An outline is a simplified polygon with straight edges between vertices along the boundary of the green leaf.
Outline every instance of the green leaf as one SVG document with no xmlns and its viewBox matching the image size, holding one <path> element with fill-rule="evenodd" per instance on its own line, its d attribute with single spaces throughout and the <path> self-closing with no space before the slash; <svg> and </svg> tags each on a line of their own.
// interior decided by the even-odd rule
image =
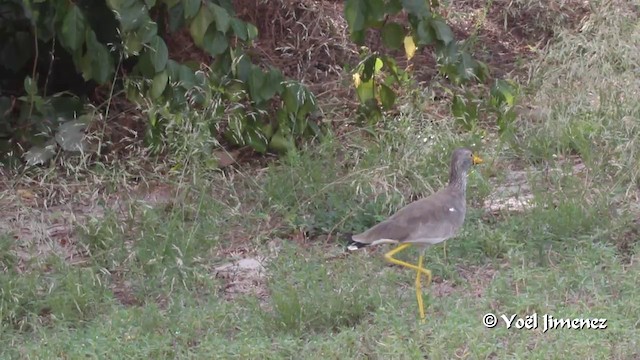
<svg viewBox="0 0 640 360">
<path fill-rule="evenodd" d="M 364 103 L 375 98 L 374 89 L 374 82 L 372 79 L 368 81 L 362 81 L 356 89 L 357 94 L 359 99 L 361 103 Z"/>
<path fill-rule="evenodd" d="M 490 91 L 492 98 L 492 102 L 496 108 L 505 105 L 512 108 L 515 104 L 515 100 L 517 93 L 517 88 L 512 84 L 504 80 L 500 79 L 495 82 Z"/>
<path fill-rule="evenodd" d="M 225 89 L 225 94 L 228 100 L 236 103 L 241 101 L 246 95 L 244 83 L 240 81 L 232 79 L 230 83 L 226 84 Z"/>
<path fill-rule="evenodd" d="M 436 37 L 444 43 L 444 45 L 447 45 L 454 40 L 454 35 L 451 29 L 444 21 L 437 19 L 433 19 L 430 24 L 436 33 Z"/>
<path fill-rule="evenodd" d="M 250 93 L 251 98 L 254 102 L 259 103 L 266 99 L 260 97 L 261 92 L 260 92 L 266 77 L 260 68 L 254 65 L 253 66 L 250 75 L 248 79 L 249 95 Z"/>
<path fill-rule="evenodd" d="M 365 12 L 367 7 L 364 0 L 346 0 L 344 6 L 344 10 L 345 18 L 350 29 L 351 34 L 352 33 L 364 30 L 365 18 Z"/>
<path fill-rule="evenodd" d="M 30 76 L 26 76 L 23 82 L 23 86 L 26 93 L 31 97 L 36 96 L 37 94 L 37 84 Z"/>
<path fill-rule="evenodd" d="M 473 65 L 474 67 L 473 61 L 469 55 L 465 52 L 461 52 L 460 60 L 457 65 L 457 69 L 456 71 L 458 75 L 458 81 L 462 82 L 466 82 L 470 80 L 473 76 Z M 467 59 L 464 58 L 466 54 Z M 471 63 L 468 63 L 470 59 Z"/>
<path fill-rule="evenodd" d="M 276 113 L 276 122 L 280 128 L 284 128 L 288 129 L 290 126 L 290 113 L 285 110 L 286 109 L 280 108 Z"/>
<path fill-rule="evenodd" d="M 143 2 L 134 2 L 129 6 L 120 10 L 116 10 L 116 16 L 120 23 L 120 28 L 122 33 L 127 33 L 131 31 L 135 30 L 146 24 L 147 22 L 151 21 L 148 15 L 147 10 Z"/>
<path fill-rule="evenodd" d="M 287 111 L 293 113 L 297 113 L 297 112 L 302 104 L 302 102 L 298 95 L 301 87 L 299 84 L 291 84 L 286 87 L 283 98 L 284 103 Z"/>
<path fill-rule="evenodd" d="M 164 69 L 165 69 L 168 59 L 168 50 L 167 46 L 162 38 L 156 35 L 151 41 L 149 50 L 151 54 L 150 59 L 154 67 L 156 73 Z"/>
<path fill-rule="evenodd" d="M 430 10 L 428 4 L 426 0 L 402 0 L 402 5 L 405 10 L 410 14 L 416 16 L 420 18 L 430 16 Z"/>
<path fill-rule="evenodd" d="M 248 40 L 252 41 L 253 40 L 258 37 L 258 30 L 256 26 L 250 23 L 246 23 L 247 26 Z"/>
<path fill-rule="evenodd" d="M 281 153 L 285 153 L 293 149 L 295 149 L 295 145 L 293 141 L 290 136 L 285 136 L 282 132 L 282 128 L 279 128 L 277 132 L 274 134 L 269 143 L 269 149 Z"/>
<path fill-rule="evenodd" d="M 230 130 L 239 135 L 244 131 L 245 126 L 248 121 L 245 112 L 241 109 L 236 109 L 231 113 L 228 126 Z"/>
<path fill-rule="evenodd" d="M 380 84 L 379 91 L 380 101 L 383 108 L 387 110 L 392 109 L 395 103 L 396 97 L 396 96 L 395 92 L 389 87 L 383 84 Z"/>
<path fill-rule="evenodd" d="M 132 6 L 133 4 L 137 2 L 137 0 L 107 0 L 107 3 L 109 7 L 113 10 L 118 11 Z"/>
<path fill-rule="evenodd" d="M 272 68 L 266 75 L 264 84 L 261 90 L 261 97 L 266 100 L 270 99 L 276 94 L 281 94 L 284 89 L 282 82 L 284 81 L 284 77 L 279 69 Z"/>
<path fill-rule="evenodd" d="M 92 56 L 91 55 L 87 53 L 79 60 L 78 65 L 79 68 L 84 80 L 87 81 L 93 78 L 92 60 Z"/>
<path fill-rule="evenodd" d="M 453 98 L 451 106 L 451 110 L 455 118 L 457 123 L 462 126 L 465 130 L 470 131 L 474 129 L 477 123 L 478 119 L 478 109 L 477 104 L 473 101 L 473 97 L 467 95 L 467 97 L 461 96 L 463 95 L 456 94 Z"/>
<path fill-rule="evenodd" d="M 430 45 L 435 41 L 436 35 L 434 30 L 426 19 L 419 21 L 416 31 L 417 36 L 418 40 L 418 44 L 423 46 Z"/>
<path fill-rule="evenodd" d="M 502 112 L 498 113 L 497 119 L 498 131 L 499 135 L 503 135 L 511 130 L 512 130 L 512 126 L 515 121 L 517 117 L 516 112 L 512 109 Z"/>
<path fill-rule="evenodd" d="M 397 13 L 401 11 L 402 9 L 402 4 L 401 0 L 389 0 L 386 5 L 385 3 L 386 12 L 392 15 Z"/>
<path fill-rule="evenodd" d="M 261 129 L 264 135 L 267 139 L 269 139 L 273 136 L 274 132 L 273 125 L 269 123 L 266 123 L 265 125 L 264 123 Z"/>
<path fill-rule="evenodd" d="M 452 42 L 445 46 L 436 46 L 436 51 L 437 59 L 438 63 L 443 65 L 456 67 L 455 65 L 459 62 L 460 52 L 457 42 Z M 453 71 L 457 72 L 457 68 Z"/>
<path fill-rule="evenodd" d="M 360 45 L 364 43 L 365 37 L 365 31 L 363 30 L 359 30 L 361 31 L 352 31 L 350 37 L 353 42 L 358 45 Z"/>
<path fill-rule="evenodd" d="M 143 26 L 136 30 L 136 32 L 140 37 L 141 40 L 143 44 L 147 44 L 151 42 L 152 41 L 154 37 L 158 35 L 158 26 L 155 22 L 151 21 L 146 22 Z"/>
<path fill-rule="evenodd" d="M 464 119 L 465 117 L 465 113 L 466 107 L 465 102 L 463 97 L 459 95 L 455 95 L 452 100 L 451 107 L 451 108 L 452 113 L 457 120 L 459 118 Z"/>
<path fill-rule="evenodd" d="M 111 76 L 115 71 L 112 57 L 105 45 L 101 44 L 97 39 L 95 32 L 93 30 L 89 30 L 86 37 L 87 47 L 87 53 L 85 56 L 90 56 L 91 70 L 91 78 L 100 84 L 104 84 L 108 82 Z"/>
<path fill-rule="evenodd" d="M 237 78 L 243 82 L 247 83 L 251 75 L 253 65 L 246 55 L 242 55 L 237 62 L 236 68 L 235 70 Z"/>
<path fill-rule="evenodd" d="M 181 4 L 177 6 L 183 5 L 184 7 L 184 18 L 186 19 L 190 19 L 194 17 L 198 12 L 201 6 L 202 0 L 183 0 L 182 4 Z"/>
<path fill-rule="evenodd" d="M 236 52 L 241 52 L 241 48 L 235 48 L 228 46 L 226 51 L 215 57 L 213 61 L 210 65 L 211 73 L 216 74 L 216 76 L 222 76 L 222 74 L 228 76 L 235 77 L 234 61 L 237 57 L 236 56 Z M 229 36 L 225 36 L 228 43 L 229 41 Z M 236 45 L 241 46 L 239 43 Z"/>
<path fill-rule="evenodd" d="M 311 113 L 311 112 L 315 110 L 315 107 L 313 103 L 309 101 L 306 101 L 300 108 L 300 109 L 296 115 L 296 117 L 300 120 L 306 120 L 307 118 Z M 303 131 L 304 131 L 306 127 L 306 121 L 304 121 L 304 126 L 300 125 L 298 126 L 302 132 Z"/>
<path fill-rule="evenodd" d="M 135 66 L 134 70 L 144 77 L 148 78 L 152 78 L 156 73 L 155 67 L 153 64 L 151 59 L 152 55 L 152 50 L 149 49 L 140 56 L 138 57 L 138 61 Z"/>
<path fill-rule="evenodd" d="M 374 74 L 380 73 L 378 72 L 383 68 L 384 64 L 383 60 L 379 57 L 376 57 L 375 63 L 374 66 Z"/>
<path fill-rule="evenodd" d="M 233 4 L 233 0 L 217 0 L 216 3 L 226 9 L 230 14 L 235 15 L 235 9 Z"/>
<path fill-rule="evenodd" d="M 134 32 L 129 34 L 123 38 L 123 42 L 125 53 L 128 57 L 132 55 L 137 56 L 143 48 L 143 43 L 140 35 Z"/>
<path fill-rule="evenodd" d="M 399 49 L 403 46 L 403 42 L 405 34 L 405 30 L 400 24 L 393 22 L 388 22 L 382 29 L 381 33 L 382 37 L 382 41 L 385 46 L 391 49 Z"/>
<path fill-rule="evenodd" d="M 168 13 L 168 18 L 169 32 L 173 33 L 184 26 L 185 22 L 184 7 L 182 3 L 181 3 L 176 6 L 169 8 Z"/>
<path fill-rule="evenodd" d="M 387 68 L 393 77 L 389 77 L 388 79 L 393 79 L 398 76 L 399 76 L 400 69 L 399 69 L 395 60 L 395 59 L 389 56 L 383 56 L 381 59 L 383 63 Z"/>
<path fill-rule="evenodd" d="M 315 136 L 320 137 L 323 135 L 322 131 L 318 125 L 315 121 L 308 121 L 308 130 L 309 128 L 311 130 L 311 134 Z"/>
<path fill-rule="evenodd" d="M 303 106 L 295 117 L 294 125 L 292 128 L 292 134 L 297 135 L 303 135 L 307 129 L 309 121 L 308 120 L 309 114 L 310 112 L 307 106 Z"/>
<path fill-rule="evenodd" d="M 365 0 L 366 7 L 365 14 L 365 27 L 380 28 L 384 23 L 384 19 L 386 12 L 385 4 L 383 0 Z"/>
<path fill-rule="evenodd" d="M 204 41 L 202 47 L 209 53 L 214 56 L 224 53 L 229 47 L 228 40 L 225 34 L 219 31 L 212 27 L 210 27 L 205 36 Z"/>
<path fill-rule="evenodd" d="M 268 139 L 264 135 L 259 127 L 254 127 L 252 126 L 247 129 L 243 136 L 245 143 L 252 147 L 255 151 L 262 153 L 266 152 L 268 143 Z"/>
<path fill-rule="evenodd" d="M 247 27 L 245 22 L 237 18 L 233 17 L 232 19 L 231 17 L 231 29 L 232 27 L 234 33 L 237 37 L 243 41 L 246 41 L 248 38 L 248 34 Z"/>
<path fill-rule="evenodd" d="M 189 90 L 196 86 L 196 78 L 194 70 L 189 67 L 185 65 L 181 65 L 179 68 L 179 81 L 181 86 L 186 89 Z"/>
<path fill-rule="evenodd" d="M 260 98 L 264 101 L 266 101 L 271 100 L 278 91 L 281 90 L 281 83 L 271 82 L 267 80 L 263 84 L 260 90 Z"/>
<path fill-rule="evenodd" d="M 227 10 L 215 4 L 211 3 L 212 8 L 215 19 L 216 27 L 220 32 L 225 33 L 229 30 L 231 17 Z"/>
<path fill-rule="evenodd" d="M 155 75 L 152 82 L 151 93 L 151 98 L 156 99 L 160 97 L 164 91 L 166 87 L 168 82 L 169 76 L 168 72 L 165 70 Z"/>
<path fill-rule="evenodd" d="M 168 73 L 170 81 L 179 81 L 179 70 L 180 66 L 184 66 L 183 65 L 173 60 L 169 59 L 167 63 L 166 69 Z"/>
<path fill-rule="evenodd" d="M 368 81 L 372 78 L 376 71 L 376 67 L 379 59 L 377 55 L 373 54 L 367 57 L 363 62 L 362 78 L 360 79 L 364 82 Z"/>
<path fill-rule="evenodd" d="M 214 81 L 218 82 L 217 78 L 217 74 L 211 72 L 208 76 L 204 71 L 197 70 L 199 71 L 195 71 L 196 86 L 201 87 L 201 88 L 207 85 L 207 81 L 210 80 L 212 81 L 212 86 Z"/>
<path fill-rule="evenodd" d="M 490 75 L 490 71 L 488 67 L 484 62 L 478 61 L 476 60 L 477 67 L 476 68 L 476 75 L 481 82 L 483 82 L 487 80 Z"/>
<path fill-rule="evenodd" d="M 64 18 L 61 30 L 61 41 L 65 47 L 67 47 L 72 53 L 80 49 L 85 39 L 86 21 L 83 14 L 78 7 L 72 4 Z"/>
<path fill-rule="evenodd" d="M 207 32 L 208 27 L 213 21 L 213 15 L 210 9 L 206 6 L 201 6 L 200 10 L 196 16 L 192 21 L 190 25 L 190 32 L 195 44 L 201 47 L 203 46 L 204 38 Z"/>
<path fill-rule="evenodd" d="M 173 8 L 179 4 L 182 0 L 160 0 L 169 8 Z"/>
</svg>

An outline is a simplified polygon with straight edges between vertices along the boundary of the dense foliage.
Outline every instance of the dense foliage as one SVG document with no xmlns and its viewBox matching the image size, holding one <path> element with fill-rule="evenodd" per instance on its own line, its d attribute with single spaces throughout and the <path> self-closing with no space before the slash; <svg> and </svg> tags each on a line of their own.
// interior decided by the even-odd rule
<svg viewBox="0 0 640 360">
<path fill-rule="evenodd" d="M 204 129 L 210 139 L 225 139 L 232 145 L 249 145 L 258 152 L 273 151 L 283 152 L 295 146 L 295 140 L 308 135 L 321 136 L 321 128 L 309 118 L 316 110 L 316 98 L 302 83 L 286 79 L 278 68 L 257 66 L 245 51 L 259 35 L 256 26 L 237 18 L 231 0 L 80 0 L 76 2 L 61 0 L 7 0 L 0 4 L 0 149 L 7 153 L 18 148 L 31 149 L 25 153 L 28 164 L 46 163 L 61 148 L 67 151 L 100 152 L 101 148 L 90 143 L 85 136 L 86 128 L 100 116 L 108 115 L 114 94 L 123 94 L 147 114 L 146 139 L 151 149 L 162 152 L 175 138 L 166 135 L 177 120 L 180 124 L 198 122 L 190 127 Z M 363 44 L 368 29 L 377 30 L 385 50 L 403 49 L 408 59 L 412 58 L 419 47 L 431 47 L 435 53 L 439 72 L 460 90 L 469 81 L 485 81 L 489 75 L 487 65 L 473 59 L 442 17 L 435 12 L 437 1 L 411 0 L 347 0 L 344 9 L 352 40 L 358 45 Z M 391 55 L 365 49 L 353 75 L 363 117 L 370 121 L 377 121 L 385 111 L 394 107 L 398 90 L 409 83 L 410 76 Z M 214 59 L 209 65 L 194 60 L 182 63 L 170 58 L 166 39 L 182 30 L 188 31 L 194 43 Z M 496 113 L 502 131 L 513 118 L 515 88 L 507 82 L 497 82 L 492 89 L 488 109 Z M 472 128 L 477 120 L 479 103 L 471 93 L 457 92 L 452 97 L 452 111 L 465 127 Z M 101 98 L 91 97 L 97 88 L 107 94 Z M 193 109 L 200 109 L 204 116 L 192 117 Z"/>
<path fill-rule="evenodd" d="M 4 115 L 0 125 L 0 136 L 24 145 L 41 145 L 32 148 L 27 159 L 31 164 L 45 162 L 60 145 L 66 150 L 88 150 L 81 135 L 92 116 L 81 116 L 88 111 L 83 105 L 89 89 L 111 84 L 111 92 L 124 90 L 129 100 L 142 105 L 149 99 L 158 104 L 168 104 L 171 113 L 217 104 L 217 110 L 210 119 L 211 137 L 223 136 L 235 145 L 249 145 L 259 151 L 273 150 L 280 151 L 292 146 L 294 137 L 320 131 L 306 119 L 316 106 L 314 96 L 298 82 L 286 80 L 279 69 L 264 69 L 254 64 L 243 50 L 257 35 L 256 27 L 237 18 L 230 1 L 172 0 L 82 0 L 75 3 L 62 0 L 46 1 L 29 1 L 11 0 L 0 5 L 0 55 L 1 83 L 0 112 Z M 183 64 L 169 58 L 166 36 L 186 27 L 195 43 L 214 57 L 209 67 L 196 63 Z M 149 142 L 162 143 L 163 128 L 167 125 L 162 116 L 149 122 Z"/>
</svg>

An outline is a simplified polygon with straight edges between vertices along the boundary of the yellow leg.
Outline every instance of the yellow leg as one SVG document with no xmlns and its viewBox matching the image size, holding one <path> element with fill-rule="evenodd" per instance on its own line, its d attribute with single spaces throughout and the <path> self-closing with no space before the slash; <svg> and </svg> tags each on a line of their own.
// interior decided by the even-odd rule
<svg viewBox="0 0 640 360">
<path fill-rule="evenodd" d="M 418 298 L 418 302 L 421 319 L 424 320 L 425 317 L 422 299 L 421 282 L 420 278 L 423 273 L 427 279 L 427 284 L 430 284 L 432 279 L 431 271 L 422 267 L 423 255 L 420 256 L 418 266 L 393 258 L 394 255 L 402 251 L 411 246 L 410 242 L 400 245 L 394 249 L 385 254 L 384 256 L 386 260 L 392 263 L 412 269 L 417 271 L 416 286 L 416 294 Z"/>
<path fill-rule="evenodd" d="M 416 294 L 419 310 L 420 315 L 421 323 L 425 323 L 425 318 L 426 318 L 424 310 L 422 292 L 421 280 L 422 274 L 419 270 L 416 273 L 416 279 L 415 283 L 416 289 Z M 422 267 L 423 257 L 422 255 L 419 255 L 418 267 Z"/>
</svg>

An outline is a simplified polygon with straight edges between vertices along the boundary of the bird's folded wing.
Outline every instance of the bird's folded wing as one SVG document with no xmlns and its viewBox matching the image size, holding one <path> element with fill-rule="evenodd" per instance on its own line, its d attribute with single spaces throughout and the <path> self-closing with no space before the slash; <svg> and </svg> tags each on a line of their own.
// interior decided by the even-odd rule
<svg viewBox="0 0 640 360">
<path fill-rule="evenodd" d="M 411 230 L 404 224 L 391 219 L 387 219 L 374 226 L 368 230 L 360 234 L 355 235 L 351 238 L 358 242 L 369 244 L 375 241 L 384 239 L 393 240 L 400 242 L 407 238 L 411 234 Z"/>
</svg>

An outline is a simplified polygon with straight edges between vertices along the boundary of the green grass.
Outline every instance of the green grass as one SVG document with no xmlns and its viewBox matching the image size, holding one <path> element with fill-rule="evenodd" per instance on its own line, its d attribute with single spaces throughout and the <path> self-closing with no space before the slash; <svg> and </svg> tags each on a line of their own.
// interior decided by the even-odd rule
<svg viewBox="0 0 640 360">
<path fill-rule="evenodd" d="M 479 139 L 478 134 L 458 134 L 449 124 L 424 121 L 428 115 L 412 109 L 387 122 L 374 140 L 353 132 L 339 137 L 333 135 L 262 169 L 249 167 L 221 172 L 203 172 L 178 182 L 180 200 L 165 207 L 130 202 L 122 213 L 112 211 L 77 228 L 77 248 L 83 261 L 75 266 L 54 254 L 24 261 L 13 252 L 12 233 L 0 238 L 0 358 L 14 359 L 145 359 L 149 358 L 282 359 L 435 359 L 466 358 L 547 359 L 552 358 L 631 359 L 640 357 L 640 248 L 637 238 L 639 158 L 640 85 L 636 80 L 640 34 L 634 18 L 617 7 L 598 5 L 584 34 L 565 33 L 546 50 L 522 101 L 542 111 L 536 119 L 519 118 L 516 139 Z M 413 285 L 415 273 L 387 265 L 382 258 L 384 249 L 341 256 L 344 235 L 363 230 L 419 196 L 426 195 L 445 183 L 450 150 L 458 146 L 475 146 L 488 163 L 475 169 L 469 178 L 469 212 L 462 234 L 446 243 L 427 250 L 425 261 L 437 279 L 425 293 L 427 324 L 419 324 Z M 508 330 L 503 323 L 489 330 L 481 322 L 485 313 L 525 316 L 549 314 L 557 318 L 606 318 L 606 330 Z M 509 166 L 527 170 L 534 206 L 521 213 L 485 214 L 482 202 L 509 179 Z M 250 279 L 250 291 L 229 295 L 229 280 L 216 275 L 215 268 L 232 258 L 266 256 L 266 277 Z M 573 175 L 564 158 L 580 156 L 586 171 Z M 415 262 L 418 254 L 409 250 L 400 257 Z M 310 238 L 304 242 L 294 235 L 301 232 Z M 238 247 L 243 253 L 230 255 Z"/>
</svg>

